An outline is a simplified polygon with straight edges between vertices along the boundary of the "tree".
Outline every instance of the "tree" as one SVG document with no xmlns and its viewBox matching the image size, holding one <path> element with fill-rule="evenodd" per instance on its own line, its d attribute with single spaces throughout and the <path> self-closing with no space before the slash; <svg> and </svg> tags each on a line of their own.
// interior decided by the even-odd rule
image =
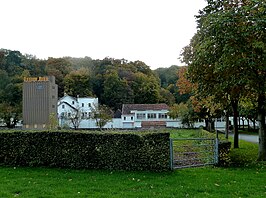
<svg viewBox="0 0 266 198">
<path fill-rule="evenodd" d="M 221 104 L 217 102 L 213 96 L 201 96 L 203 95 L 198 92 L 198 86 L 196 83 L 192 83 L 188 78 L 187 71 L 188 73 L 188 67 L 181 67 L 178 72 L 178 76 L 177 85 L 179 91 L 181 95 L 184 94 L 189 94 L 190 98 L 189 99 L 189 103 L 192 108 L 193 108 L 195 117 L 197 115 L 198 118 L 206 120 L 205 121 L 205 127 L 211 132 L 214 128 L 214 123 L 213 118 L 217 117 L 218 113 L 221 108 Z"/>
<path fill-rule="evenodd" d="M 45 70 L 46 60 L 41 60 L 32 55 L 28 54 L 25 54 L 22 58 L 22 65 L 24 70 L 28 70 L 30 74 L 30 76 L 36 76 L 34 77 L 41 76 L 46 76 L 47 74 Z"/>
<path fill-rule="evenodd" d="M 238 131 L 237 122 L 239 101 L 251 92 L 255 93 L 257 96 L 258 111 L 260 127 L 259 140 L 260 138 L 258 160 L 266 160 L 265 100 L 266 81 L 265 52 L 266 48 L 265 44 L 266 34 L 265 29 L 266 25 L 265 12 L 266 3 L 264 1 L 250 0 L 242 0 L 234 1 L 228 0 L 222 1 L 212 0 L 208 0 L 208 5 L 201 11 L 198 17 L 198 31 L 191 41 L 190 45 L 183 50 L 184 59 L 189 65 L 189 75 L 193 82 L 198 83 L 200 93 L 207 95 L 213 95 L 217 99 L 221 101 L 230 100 L 234 115 L 234 147 L 238 149 Z"/>
<path fill-rule="evenodd" d="M 0 117 L 4 122 L 8 128 L 14 128 L 21 117 L 22 107 L 22 79 L 19 77 L 9 77 L 6 71 L 0 70 Z"/>
<path fill-rule="evenodd" d="M 0 118 L 3 119 L 4 123 L 5 123 L 7 128 L 14 128 L 18 122 L 21 117 L 21 111 L 17 110 L 19 109 L 19 106 L 14 106 L 7 102 L 4 102 L 0 103 Z"/>
<path fill-rule="evenodd" d="M 78 109 L 72 109 L 68 111 L 68 116 L 67 118 L 73 126 L 76 131 L 78 129 L 80 124 L 82 120 L 82 116 L 81 116 L 83 112 L 82 113 L 81 108 L 76 108 Z"/>
<path fill-rule="evenodd" d="M 195 114 L 190 101 L 189 101 L 186 103 L 174 104 L 174 105 L 170 107 L 170 110 L 168 114 L 172 119 L 177 119 L 178 117 L 181 121 L 182 125 L 183 125 L 190 128 L 191 126 L 192 128 L 195 121 Z"/>
<path fill-rule="evenodd" d="M 56 114 L 55 113 L 51 113 L 49 116 L 49 130 L 53 130 L 58 128 L 58 119 Z"/>
<path fill-rule="evenodd" d="M 94 66 L 93 61 L 90 57 L 86 56 L 83 58 L 68 57 L 64 57 L 64 59 L 70 63 L 71 63 L 71 69 L 74 70 L 78 70 L 83 68 L 88 70 L 90 71 L 93 67 Z"/>
<path fill-rule="evenodd" d="M 105 105 L 100 105 L 97 107 L 98 106 L 93 106 L 92 109 L 92 118 L 96 120 L 96 124 L 100 129 L 101 131 L 104 126 L 105 126 L 107 122 L 111 121 L 113 116 L 113 113 L 109 107 Z"/>
<path fill-rule="evenodd" d="M 162 87 L 166 88 L 171 84 L 175 84 L 178 79 L 178 78 L 177 74 L 180 68 L 180 67 L 173 65 L 171 67 L 167 68 L 158 68 L 155 70 L 154 71 L 158 76 L 160 80 L 161 84 Z"/>
<path fill-rule="evenodd" d="M 73 71 L 66 75 L 64 79 L 64 92 L 72 96 L 77 96 L 84 97 L 93 96 L 92 87 L 92 79 L 88 69 L 82 68 L 81 69 Z"/>
<path fill-rule="evenodd" d="M 70 72 L 70 62 L 62 58 L 53 58 L 49 57 L 46 63 L 45 69 L 48 75 L 55 76 L 56 83 L 58 86 L 58 93 L 59 97 L 62 97 L 64 94 L 64 79 L 66 75 Z"/>
<path fill-rule="evenodd" d="M 22 63 L 22 59 L 23 55 L 18 51 L 7 50 L 5 49 L 0 49 L 0 68 L 1 70 L 5 70 L 9 75 L 10 76 L 20 75 L 23 70 Z"/>
<path fill-rule="evenodd" d="M 156 78 L 157 77 L 152 76 L 148 76 L 142 73 L 139 72 L 135 74 L 135 79 L 134 79 L 132 87 L 134 91 L 134 103 L 139 104 L 151 104 L 158 103 L 158 102 L 160 98 L 160 88 L 159 83 Z"/>
<path fill-rule="evenodd" d="M 175 98 L 173 94 L 168 90 L 163 88 L 161 88 L 160 91 L 160 96 L 159 103 L 166 103 L 168 105 L 173 105 L 175 102 Z"/>
<path fill-rule="evenodd" d="M 102 98 L 103 103 L 109 106 L 110 107 L 114 108 L 114 110 L 120 109 L 122 108 L 122 104 L 133 103 L 133 91 L 128 84 L 127 80 L 119 78 L 117 71 L 113 70 L 108 73 L 104 75 L 103 91 Z"/>
</svg>

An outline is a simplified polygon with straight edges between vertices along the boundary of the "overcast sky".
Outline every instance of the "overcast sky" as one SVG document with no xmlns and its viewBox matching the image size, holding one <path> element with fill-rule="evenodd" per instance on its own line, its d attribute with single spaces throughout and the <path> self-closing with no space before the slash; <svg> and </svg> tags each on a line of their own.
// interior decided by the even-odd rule
<svg viewBox="0 0 266 198">
<path fill-rule="evenodd" d="M 94 59 L 102 59 L 105 57 L 120 58 L 124 58 L 130 61 L 140 60 L 143 61 L 153 69 L 160 67 L 169 67 L 172 65 L 180 65 L 178 58 L 182 48 L 187 45 L 196 31 L 195 14 L 206 5 L 205 0 L 0 0 L 1 4 L 0 9 L 1 24 L 0 41 L 0 48 L 15 50 L 19 50 L 20 52 L 35 55 L 39 58 L 58 57 L 68 56 L 77 57 L 81 57 L 88 56 Z"/>
</svg>

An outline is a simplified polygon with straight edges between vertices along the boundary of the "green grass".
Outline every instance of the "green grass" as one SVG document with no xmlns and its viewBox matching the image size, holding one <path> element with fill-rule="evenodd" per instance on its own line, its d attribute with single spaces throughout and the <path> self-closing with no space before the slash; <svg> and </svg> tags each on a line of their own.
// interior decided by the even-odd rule
<svg viewBox="0 0 266 198">
<path fill-rule="evenodd" d="M 81 170 L 42 168 L 10 167 L 0 167 L 0 198 L 20 197 L 27 198 L 33 197 L 46 198 L 60 197 L 58 198 L 93 197 L 138 197 L 142 198 L 151 197 L 221 197 L 237 197 L 266 197 L 266 164 L 254 162 L 257 156 L 257 145 L 240 140 L 240 149 L 233 149 L 230 155 L 232 159 L 232 167 L 226 168 L 212 167 L 181 169 L 170 172 L 155 173 L 153 172 L 135 172 L 119 171 L 97 170 Z M 189 130 L 182 131 L 171 131 L 171 136 L 180 137 L 178 133 L 184 136 L 191 137 L 190 133 L 194 134 Z"/>
<path fill-rule="evenodd" d="M 53 197 L 67 197 L 71 198 L 76 197 L 266 197 L 266 182 L 265 184 L 266 173 L 265 166 L 257 166 L 259 167 L 233 168 L 197 168 L 177 170 L 173 172 L 158 173 L 146 172 L 133 172 L 89 170 L 79 170 L 36 168 L 24 168 L 0 167 L 0 197 Z"/>
<path fill-rule="evenodd" d="M 166 131 L 170 133 L 170 137 L 173 138 L 215 138 L 215 133 L 210 133 L 202 129 L 179 129 L 181 130 L 172 129 L 168 130 L 170 129 L 166 130 Z"/>
</svg>

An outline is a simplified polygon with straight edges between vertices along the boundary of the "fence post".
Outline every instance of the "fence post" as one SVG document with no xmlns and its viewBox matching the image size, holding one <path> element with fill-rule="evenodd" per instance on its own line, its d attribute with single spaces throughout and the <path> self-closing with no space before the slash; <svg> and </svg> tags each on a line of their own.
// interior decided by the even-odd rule
<svg viewBox="0 0 266 198">
<path fill-rule="evenodd" d="M 215 142 L 215 159 L 214 157 L 215 161 L 214 164 L 218 164 L 219 158 L 219 139 L 220 138 L 216 137 Z"/>
<path fill-rule="evenodd" d="M 170 137 L 169 141 L 170 140 L 169 142 L 170 146 L 170 170 L 173 170 L 173 141 Z"/>
</svg>

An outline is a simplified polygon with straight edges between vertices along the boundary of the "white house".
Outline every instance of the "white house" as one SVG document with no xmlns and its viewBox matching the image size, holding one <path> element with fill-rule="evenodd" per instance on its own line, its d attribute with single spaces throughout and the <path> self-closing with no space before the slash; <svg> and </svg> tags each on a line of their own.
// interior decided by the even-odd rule
<svg viewBox="0 0 266 198">
<path fill-rule="evenodd" d="M 98 98 L 90 97 L 73 97 L 66 94 L 65 95 L 65 96 L 59 99 L 58 104 L 58 113 L 59 125 L 60 127 L 64 127 L 68 126 L 72 128 L 74 128 L 73 123 L 71 123 L 70 118 L 74 116 L 77 112 L 79 114 L 80 120 L 79 118 L 78 128 L 96 128 L 96 123 L 94 119 L 91 119 L 91 113 L 93 108 L 97 108 L 98 106 Z"/>
<path fill-rule="evenodd" d="M 131 128 L 154 128 L 167 127 L 167 122 L 171 120 L 167 114 L 169 110 L 169 109 L 168 105 L 164 104 L 124 104 L 122 107 L 122 117 L 121 115 L 122 123 L 122 127 L 130 129 Z"/>
<path fill-rule="evenodd" d="M 179 128 L 183 127 L 179 119 L 171 119 L 168 115 L 169 110 L 169 106 L 165 104 L 123 104 L 122 109 L 119 113 L 114 115 L 113 119 L 102 128 L 111 129 L 127 129 L 150 128 L 163 128 L 168 127 L 175 128 Z M 98 128 L 96 124 L 96 120 L 92 118 L 92 108 L 98 108 L 98 98 L 90 97 L 74 97 L 67 95 L 58 100 L 58 114 L 59 126 L 62 127 L 78 128 L 89 129 Z M 215 126 L 218 128 L 224 128 L 225 124 L 224 120 L 217 119 Z M 195 127 L 204 126 L 206 123 L 198 121 L 194 125 Z M 71 122 L 71 118 L 75 117 L 75 116 L 79 117 L 76 123 Z"/>
</svg>

